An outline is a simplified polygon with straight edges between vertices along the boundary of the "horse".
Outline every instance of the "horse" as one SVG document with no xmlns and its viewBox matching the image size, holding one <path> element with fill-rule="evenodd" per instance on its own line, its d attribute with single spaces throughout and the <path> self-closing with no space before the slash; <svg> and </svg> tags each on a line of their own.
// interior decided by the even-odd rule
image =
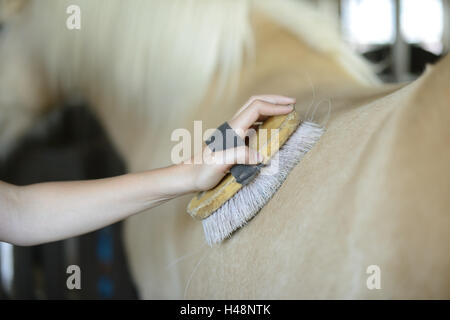
<svg viewBox="0 0 450 320">
<path fill-rule="evenodd" d="M 0 105 L 2 126 L 0 149 L 5 155 L 25 130 L 56 101 L 76 96 L 87 101 L 132 172 L 170 165 L 170 133 L 177 128 L 192 128 L 193 120 L 202 120 L 204 127 L 213 128 L 230 117 L 250 96 L 260 93 L 276 93 L 297 97 L 297 108 L 303 117 L 322 124 L 327 130 L 318 143 L 293 170 L 269 203 L 245 226 L 220 245 L 212 247 L 205 245 L 201 224 L 185 214 L 188 195 L 126 220 L 124 238 L 130 267 L 141 298 L 257 299 L 284 298 L 370 299 L 385 298 L 450 298 L 449 226 L 450 152 L 445 146 L 450 137 L 448 124 L 450 94 L 446 88 L 450 78 L 450 58 L 445 58 L 412 83 L 388 85 L 378 81 L 372 67 L 348 48 L 340 38 L 335 20 L 307 3 L 288 0 L 227 1 L 223 0 L 161 1 L 78 0 L 64 1 L 1 0 L 5 26 L 0 39 Z M 68 5 L 78 5 L 81 10 L 81 30 L 70 30 L 65 27 Z"/>
</svg>

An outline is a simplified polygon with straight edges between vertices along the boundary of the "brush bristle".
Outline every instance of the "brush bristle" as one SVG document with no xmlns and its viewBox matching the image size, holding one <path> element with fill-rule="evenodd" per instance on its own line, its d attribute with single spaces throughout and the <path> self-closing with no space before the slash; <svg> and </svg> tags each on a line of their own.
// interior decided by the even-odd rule
<svg viewBox="0 0 450 320">
<path fill-rule="evenodd" d="M 232 234 L 236 230 L 244 225 L 262 209 L 280 187 L 287 177 L 290 172 L 299 162 L 303 157 L 315 144 L 320 138 L 324 132 L 324 128 L 312 122 L 304 121 L 299 127 L 291 136 L 272 159 L 271 163 L 267 168 L 263 168 L 261 172 L 254 180 L 244 187 L 212 214 L 207 218 L 203 220 L 203 225 L 206 241 L 210 246 L 221 242 Z M 275 159 L 278 159 L 278 167 L 274 169 Z M 270 173 L 269 170 L 275 171 Z"/>
</svg>

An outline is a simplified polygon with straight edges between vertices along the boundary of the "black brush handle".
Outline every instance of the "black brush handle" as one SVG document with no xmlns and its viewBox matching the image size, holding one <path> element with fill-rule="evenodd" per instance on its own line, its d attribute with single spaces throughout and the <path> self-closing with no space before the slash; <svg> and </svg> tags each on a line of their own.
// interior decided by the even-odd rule
<svg viewBox="0 0 450 320">
<path fill-rule="evenodd" d="M 206 145 L 214 152 L 238 147 L 245 146 L 245 141 L 233 130 L 227 121 L 217 128 L 213 134 L 205 141 Z M 235 178 L 238 183 L 242 185 L 246 185 L 252 181 L 257 175 L 260 171 L 262 164 L 256 165 L 251 165 L 239 164 L 233 166 L 230 171 Z"/>
</svg>

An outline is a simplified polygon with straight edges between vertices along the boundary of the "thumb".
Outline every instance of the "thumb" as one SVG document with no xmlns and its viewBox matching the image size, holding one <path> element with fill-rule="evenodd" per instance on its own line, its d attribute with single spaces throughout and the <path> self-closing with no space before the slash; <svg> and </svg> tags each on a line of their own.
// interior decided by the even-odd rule
<svg viewBox="0 0 450 320">
<path fill-rule="evenodd" d="M 225 164 L 231 166 L 235 164 L 244 164 L 255 165 L 263 161 L 263 157 L 254 149 L 252 149 L 246 146 L 241 146 L 223 151 L 224 153 Z"/>
</svg>

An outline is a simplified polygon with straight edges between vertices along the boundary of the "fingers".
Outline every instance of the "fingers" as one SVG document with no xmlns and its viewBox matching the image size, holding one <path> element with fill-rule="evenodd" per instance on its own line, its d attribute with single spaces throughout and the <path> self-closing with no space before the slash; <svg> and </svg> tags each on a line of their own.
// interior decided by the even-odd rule
<svg viewBox="0 0 450 320">
<path fill-rule="evenodd" d="M 254 165 L 259 163 L 263 161 L 263 157 L 257 151 L 246 146 L 238 147 L 237 148 L 229 149 L 225 151 L 225 156 L 226 164 L 249 164 Z"/>
<path fill-rule="evenodd" d="M 276 95 L 255 95 L 257 96 L 252 96 L 244 105 L 244 106 L 239 109 L 235 116 L 235 117 L 239 115 L 242 111 L 246 109 L 254 102 L 258 100 L 270 103 L 276 105 L 276 104 L 283 105 L 295 104 L 297 99 L 293 98 L 284 96 Z"/>
<path fill-rule="evenodd" d="M 224 171 L 228 170 L 232 165 L 239 164 L 246 164 L 253 165 L 263 162 L 263 157 L 256 150 L 248 148 L 247 146 L 242 146 L 236 148 L 228 149 L 216 152 L 212 152 L 206 155 L 205 161 L 208 164 L 224 165 Z"/>
<path fill-rule="evenodd" d="M 280 104 L 275 104 L 268 102 L 260 100 L 254 100 L 247 108 L 243 110 L 234 117 L 229 123 L 232 128 L 240 135 L 245 134 L 246 130 L 252 126 L 257 120 L 262 120 L 268 116 L 272 116 L 286 114 L 292 111 L 293 107 L 292 103 L 288 105 Z M 292 100 L 282 100 L 285 101 L 296 101 L 291 99 Z"/>
<path fill-rule="evenodd" d="M 250 128 L 253 128 L 256 121 L 265 119 L 266 117 L 271 116 L 286 114 L 293 111 L 293 105 L 297 101 L 293 98 L 276 95 L 263 95 L 251 97 L 248 101 L 235 116 L 228 123 L 241 138 L 245 138 Z M 217 164 L 224 165 L 225 170 L 235 164 L 257 164 L 263 161 L 263 157 L 256 151 L 245 146 L 213 152 L 207 147 L 204 153 L 206 164 Z"/>
</svg>

